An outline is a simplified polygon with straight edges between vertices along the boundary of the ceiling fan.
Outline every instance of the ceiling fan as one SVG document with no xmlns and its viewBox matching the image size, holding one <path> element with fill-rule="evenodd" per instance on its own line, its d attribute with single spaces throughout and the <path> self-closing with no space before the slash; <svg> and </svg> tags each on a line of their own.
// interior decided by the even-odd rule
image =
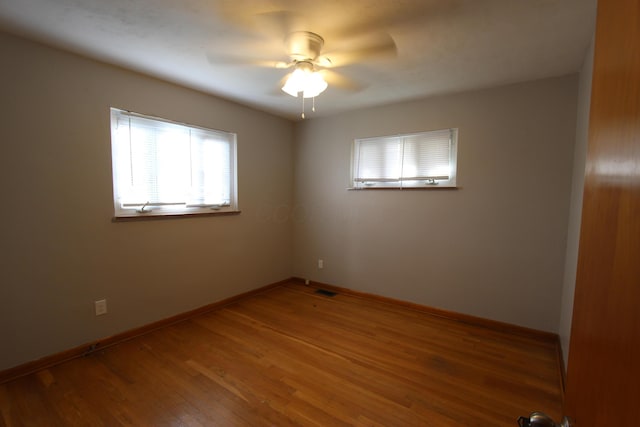
<svg viewBox="0 0 640 427">
<path fill-rule="evenodd" d="M 275 60 L 254 60 L 244 57 L 217 55 L 208 55 L 209 60 L 213 65 L 235 64 L 252 65 L 280 69 L 292 69 L 289 73 L 282 78 L 279 85 L 282 93 L 302 98 L 302 118 L 305 118 L 304 111 L 305 99 L 311 98 L 313 103 L 312 111 L 315 111 L 315 97 L 321 94 L 328 86 L 350 91 L 360 91 L 366 86 L 366 82 L 359 82 L 333 70 L 337 68 L 355 65 L 375 58 L 395 56 L 397 52 L 395 41 L 389 34 L 382 32 L 343 35 L 333 35 L 333 50 L 324 53 L 325 39 L 317 33 L 300 29 L 301 25 L 291 25 L 293 13 L 286 11 L 259 14 L 263 23 L 267 21 L 272 24 L 269 28 L 277 27 L 277 32 L 283 43 L 282 47 L 289 61 Z"/>
<path fill-rule="evenodd" d="M 275 65 L 280 68 L 288 68 L 293 67 L 293 71 L 288 75 L 283 78 L 282 91 L 292 96 L 296 97 L 301 96 L 303 100 L 302 118 L 304 119 L 304 98 L 312 98 L 313 102 L 312 111 L 315 111 L 315 98 L 327 88 L 328 84 L 322 72 L 319 68 L 329 67 L 333 64 L 328 56 L 321 56 L 321 50 L 324 44 L 324 39 L 316 33 L 305 31 L 298 31 L 288 34 L 285 40 L 285 44 L 290 58 L 290 62 L 285 64 L 280 63 Z"/>
</svg>

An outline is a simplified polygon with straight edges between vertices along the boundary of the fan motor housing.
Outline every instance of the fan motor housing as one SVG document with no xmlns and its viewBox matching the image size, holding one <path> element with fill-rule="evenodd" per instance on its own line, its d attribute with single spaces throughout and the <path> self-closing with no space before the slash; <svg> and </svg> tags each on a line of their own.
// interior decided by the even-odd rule
<svg viewBox="0 0 640 427">
<path fill-rule="evenodd" d="M 292 33 L 287 36 L 286 41 L 288 52 L 292 60 L 299 61 L 310 60 L 314 60 L 319 56 L 325 40 L 317 34 L 306 31 L 298 31 Z"/>
</svg>

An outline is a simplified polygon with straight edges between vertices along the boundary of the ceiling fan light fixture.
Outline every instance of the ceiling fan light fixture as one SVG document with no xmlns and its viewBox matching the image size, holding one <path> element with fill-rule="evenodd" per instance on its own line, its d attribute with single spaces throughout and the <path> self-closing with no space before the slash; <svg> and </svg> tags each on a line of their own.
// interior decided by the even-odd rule
<svg viewBox="0 0 640 427">
<path fill-rule="evenodd" d="M 303 92 L 303 97 L 305 98 L 316 97 L 325 90 L 328 86 L 322 75 L 318 72 L 314 72 L 308 76 L 307 84 Z"/>
<path fill-rule="evenodd" d="M 296 68 L 287 79 L 282 89 L 286 93 L 294 97 L 297 97 L 299 92 L 303 91 L 305 86 L 306 78 L 305 73 L 301 68 Z"/>
<path fill-rule="evenodd" d="M 298 97 L 301 92 L 304 98 L 309 98 L 316 97 L 326 89 L 328 85 L 321 73 L 313 70 L 313 66 L 307 62 L 301 62 L 295 65 L 295 69 L 286 81 L 282 89 L 286 93 L 294 97 Z"/>
</svg>

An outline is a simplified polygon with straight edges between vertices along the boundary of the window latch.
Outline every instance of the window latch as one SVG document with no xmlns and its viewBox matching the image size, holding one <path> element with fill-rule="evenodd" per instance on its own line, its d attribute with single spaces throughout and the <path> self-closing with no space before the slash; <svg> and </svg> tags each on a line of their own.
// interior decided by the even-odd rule
<svg viewBox="0 0 640 427">
<path fill-rule="evenodd" d="M 144 204 L 143 204 L 141 208 L 137 210 L 136 211 L 136 212 L 144 214 L 152 212 L 153 211 L 151 209 L 147 210 L 144 209 L 148 206 L 150 202 L 148 201 Z"/>
</svg>

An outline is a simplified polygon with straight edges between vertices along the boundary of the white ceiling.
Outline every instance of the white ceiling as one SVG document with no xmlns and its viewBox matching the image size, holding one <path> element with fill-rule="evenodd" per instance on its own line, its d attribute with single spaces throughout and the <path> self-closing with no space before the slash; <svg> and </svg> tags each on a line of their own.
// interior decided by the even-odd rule
<svg viewBox="0 0 640 427">
<path fill-rule="evenodd" d="M 567 74 L 578 71 L 594 32 L 596 0 L 182 0 L 1 0 L 0 5 L 0 29 L 87 56 L 174 82 L 293 119 L 300 118 L 301 101 L 278 91 L 278 83 L 289 70 L 257 66 L 260 61 L 288 61 L 283 39 L 287 30 L 303 30 L 318 33 L 325 39 L 324 51 L 337 57 L 352 49 L 362 48 L 384 36 L 392 36 L 398 54 L 372 57 L 333 70 L 358 83 L 358 90 L 341 88 L 333 84 L 316 99 L 317 115 L 441 94 Z"/>
</svg>

